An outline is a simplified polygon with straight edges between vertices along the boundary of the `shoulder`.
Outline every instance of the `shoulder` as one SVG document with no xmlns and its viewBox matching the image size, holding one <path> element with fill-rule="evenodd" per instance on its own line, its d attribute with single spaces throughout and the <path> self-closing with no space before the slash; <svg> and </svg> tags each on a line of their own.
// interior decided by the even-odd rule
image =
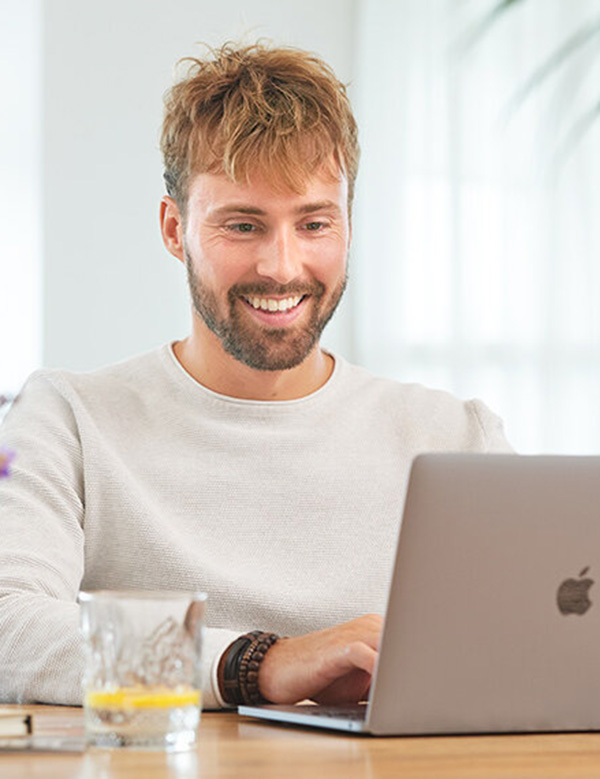
<svg viewBox="0 0 600 779">
<path fill-rule="evenodd" d="M 163 371 L 162 367 L 163 353 L 167 346 L 96 370 L 85 372 L 77 372 L 59 369 L 42 369 L 35 372 L 27 379 L 14 407 L 33 405 L 49 413 L 53 410 L 57 413 L 76 413 L 85 408 L 102 407 L 108 410 L 119 410 L 120 414 L 132 404 L 138 406 L 142 398 L 155 389 Z"/>
<path fill-rule="evenodd" d="M 373 374 L 365 369 L 342 360 L 340 367 L 340 383 L 351 407 L 361 414 L 367 413 L 382 419 L 395 428 L 406 444 L 413 444 L 419 449 L 445 450 L 512 451 L 506 440 L 502 420 L 479 399 L 463 400 L 444 390 L 430 388 L 418 383 L 406 383 Z"/>
</svg>

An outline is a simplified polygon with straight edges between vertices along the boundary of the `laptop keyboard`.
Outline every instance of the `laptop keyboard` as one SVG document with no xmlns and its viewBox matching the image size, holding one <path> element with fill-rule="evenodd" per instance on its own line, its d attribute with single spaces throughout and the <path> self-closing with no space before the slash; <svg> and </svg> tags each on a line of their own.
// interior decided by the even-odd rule
<svg viewBox="0 0 600 779">
<path fill-rule="evenodd" d="M 334 706 L 314 705 L 302 705 L 294 707 L 295 711 L 311 716 L 344 719 L 356 721 L 364 720 L 366 715 L 366 704 L 355 704 L 344 706 L 338 705 Z"/>
</svg>

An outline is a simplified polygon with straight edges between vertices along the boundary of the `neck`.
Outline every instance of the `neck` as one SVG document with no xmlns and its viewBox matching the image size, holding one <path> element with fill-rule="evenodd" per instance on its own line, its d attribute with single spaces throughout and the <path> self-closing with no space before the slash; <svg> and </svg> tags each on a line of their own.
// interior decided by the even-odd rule
<svg viewBox="0 0 600 779">
<path fill-rule="evenodd" d="M 334 359 L 317 345 L 301 364 L 291 369 L 278 371 L 262 371 L 251 368 L 238 361 L 222 349 L 217 338 L 213 337 L 213 343 L 207 343 L 205 339 L 200 340 L 193 334 L 187 338 L 174 344 L 174 354 L 182 366 L 194 379 L 207 388 L 222 395 L 244 399 L 270 401 L 283 401 L 304 397 L 314 392 L 326 383 L 332 373 L 334 365 Z"/>
</svg>

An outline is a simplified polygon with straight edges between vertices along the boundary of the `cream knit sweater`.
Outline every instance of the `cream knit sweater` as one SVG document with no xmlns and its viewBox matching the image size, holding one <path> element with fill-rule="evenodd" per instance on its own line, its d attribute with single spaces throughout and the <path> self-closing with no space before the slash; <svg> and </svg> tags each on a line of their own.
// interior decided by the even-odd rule
<svg viewBox="0 0 600 779">
<path fill-rule="evenodd" d="M 368 612 L 383 612 L 410 465 L 415 454 L 427 451 L 510 451 L 499 420 L 479 401 L 462 402 L 445 393 L 377 378 L 337 357 L 333 376 L 319 391 L 298 400 L 273 402 L 241 400 L 216 394 L 195 382 L 177 362 L 170 346 L 86 375 L 46 370 L 33 374 L 0 429 L 0 441 L 17 452 L 10 478 L 0 479 L 0 700 L 80 704 L 83 657 L 76 600 L 79 589 L 202 589 L 209 594 L 207 641 L 204 656 L 206 707 L 222 705 L 214 677 L 221 652 L 239 633 L 259 628 L 290 636 L 332 625 Z"/>
</svg>

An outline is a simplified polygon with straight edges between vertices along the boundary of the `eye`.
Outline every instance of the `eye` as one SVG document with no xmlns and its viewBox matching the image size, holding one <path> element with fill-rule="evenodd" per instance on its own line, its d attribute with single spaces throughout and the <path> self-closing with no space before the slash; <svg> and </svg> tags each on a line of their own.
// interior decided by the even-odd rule
<svg viewBox="0 0 600 779">
<path fill-rule="evenodd" d="M 311 232 L 317 232 L 323 230 L 327 225 L 326 223 L 318 221 L 312 221 L 304 224 L 304 229 Z"/>
<path fill-rule="evenodd" d="M 234 223 L 226 226 L 226 229 L 232 232 L 243 234 L 246 234 L 254 232 L 257 229 L 255 225 L 251 223 Z"/>
</svg>

